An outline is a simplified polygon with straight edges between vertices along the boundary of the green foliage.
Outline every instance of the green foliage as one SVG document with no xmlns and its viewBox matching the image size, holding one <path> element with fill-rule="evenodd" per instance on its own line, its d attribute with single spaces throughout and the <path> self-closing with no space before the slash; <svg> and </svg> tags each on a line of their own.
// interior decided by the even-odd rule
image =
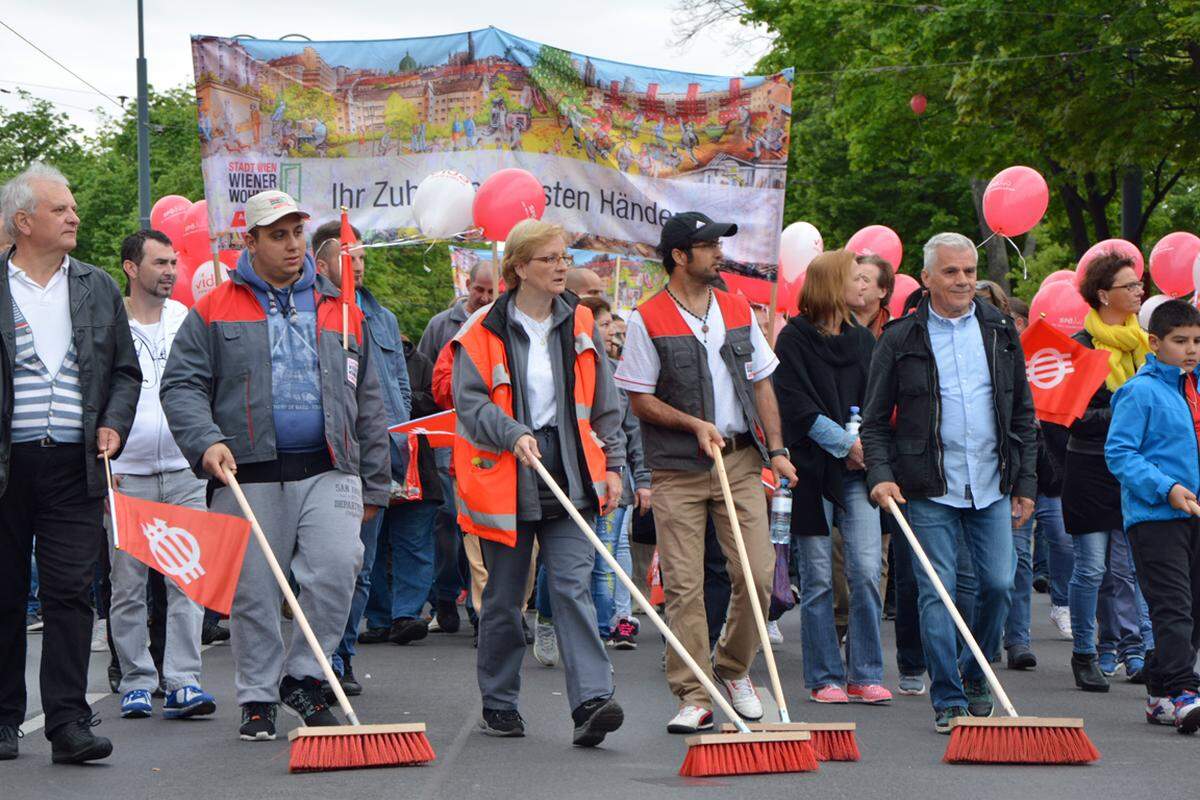
<svg viewBox="0 0 1200 800">
<path fill-rule="evenodd" d="M 448 307 L 453 295 L 452 276 L 447 245 L 418 245 L 401 247 L 373 248 L 367 250 L 364 277 L 365 284 L 380 303 L 394 312 L 397 316 L 401 332 L 416 342 L 432 316 Z"/>
<path fill-rule="evenodd" d="M 404 98 L 399 93 L 393 92 L 388 97 L 385 103 L 385 124 L 393 130 L 393 135 L 399 137 L 407 136 L 411 131 L 412 125 L 420 121 L 420 114 L 415 104 Z"/>
</svg>

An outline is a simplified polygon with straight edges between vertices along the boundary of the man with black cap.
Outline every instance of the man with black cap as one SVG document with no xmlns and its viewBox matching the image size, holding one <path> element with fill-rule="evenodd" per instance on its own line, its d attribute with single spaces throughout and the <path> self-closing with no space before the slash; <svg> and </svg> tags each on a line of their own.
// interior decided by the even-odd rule
<svg viewBox="0 0 1200 800">
<path fill-rule="evenodd" d="M 616 383 L 628 392 L 634 414 L 641 420 L 645 463 L 652 471 L 653 506 L 668 617 L 673 631 L 700 665 L 710 665 L 708 633 L 703 604 L 704 538 L 708 516 L 715 522 L 733 585 L 728 621 L 711 663 L 737 711 L 746 719 L 759 719 L 764 712 L 748 674 L 759 644 L 749 600 L 750 585 L 766 607 L 774 565 L 761 480 L 762 466 L 768 462 L 777 475 L 794 482 L 797 476 L 782 442 L 779 410 L 769 377 L 778 364 L 745 299 L 714 288 L 722 255 L 719 239 L 737 234 L 736 223 L 718 223 L 695 211 L 672 216 L 663 227 L 658 251 L 669 277 L 666 288 L 641 305 L 629 320 L 622 361 L 615 374 Z M 666 666 L 668 683 L 682 706 L 667 728 L 671 733 L 689 733 L 712 728 L 711 700 L 680 658 L 668 651 Z M 721 451 L 754 575 L 744 576 L 711 454 L 714 448 Z"/>
</svg>

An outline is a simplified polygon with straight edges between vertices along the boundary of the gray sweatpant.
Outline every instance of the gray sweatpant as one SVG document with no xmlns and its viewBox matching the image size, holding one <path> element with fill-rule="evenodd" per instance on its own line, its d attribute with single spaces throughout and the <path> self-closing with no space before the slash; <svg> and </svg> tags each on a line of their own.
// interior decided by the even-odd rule
<svg viewBox="0 0 1200 800">
<path fill-rule="evenodd" d="M 342 637 L 363 555 L 360 533 L 362 514 L 360 478 L 333 470 L 300 481 L 242 484 L 242 488 L 285 575 L 290 570 L 299 587 L 298 600 L 325 654 L 333 653 Z M 291 641 L 285 651 L 281 627 L 281 592 L 257 543 L 252 540 L 247 547 L 231 614 L 231 640 L 236 670 L 237 703 L 279 701 L 279 685 L 284 673 L 296 678 L 313 677 L 324 680 L 323 670 L 310 649 L 298 625 L 293 626 Z M 230 489 L 221 486 L 214 493 L 210 510 L 242 517 L 242 513 Z"/>
<path fill-rule="evenodd" d="M 110 518 L 105 517 L 110 553 L 112 594 L 110 612 L 111 634 L 122 672 L 120 690 L 122 694 L 139 689 L 151 691 L 159 687 L 160 677 L 149 650 L 147 592 L 148 566 L 127 553 L 113 549 Z M 185 595 L 173 580 L 167 576 L 165 580 L 167 608 L 162 684 L 167 693 L 186 686 L 200 684 L 201 660 L 201 637 L 204 609 Z M 205 506 L 205 482 L 196 478 L 188 469 L 148 475 L 120 475 L 120 492 L 135 498 L 203 510 Z M 141 534 L 122 531 L 123 536 Z"/>
<path fill-rule="evenodd" d="M 484 709 L 517 710 L 520 685 L 520 669 L 526 648 L 521 622 L 526 599 L 534 538 L 538 541 L 545 568 L 559 651 L 566 673 L 567 697 L 571 711 L 589 699 L 613 694 L 612 667 L 604 644 L 599 637 L 591 590 L 591 577 L 596 552 L 569 517 L 518 523 L 517 544 L 512 547 L 480 538 L 482 553 L 488 572 L 480 618 L 477 673 Z"/>
</svg>

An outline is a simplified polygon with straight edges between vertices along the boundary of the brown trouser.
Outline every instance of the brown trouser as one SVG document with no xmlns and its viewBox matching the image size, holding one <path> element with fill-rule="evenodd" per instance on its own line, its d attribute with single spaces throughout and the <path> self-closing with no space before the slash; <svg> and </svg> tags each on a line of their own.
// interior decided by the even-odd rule
<svg viewBox="0 0 1200 800">
<path fill-rule="evenodd" d="M 716 468 L 705 471 L 653 470 L 652 499 L 668 621 L 673 633 L 711 678 L 715 667 L 710 664 L 708 631 L 703 599 L 705 530 L 708 516 L 712 515 L 732 584 L 732 593 L 725 631 L 716 648 L 715 673 L 721 679 L 736 679 L 746 676 L 759 646 L 759 638 Z M 734 502 L 763 610 L 767 608 L 775 558 L 768 534 L 767 504 L 761 479 L 762 460 L 757 450 L 750 446 L 724 457 Z M 668 648 L 666 666 L 668 685 L 681 702 L 710 709 L 712 703 L 702 685 L 675 652 Z"/>
</svg>

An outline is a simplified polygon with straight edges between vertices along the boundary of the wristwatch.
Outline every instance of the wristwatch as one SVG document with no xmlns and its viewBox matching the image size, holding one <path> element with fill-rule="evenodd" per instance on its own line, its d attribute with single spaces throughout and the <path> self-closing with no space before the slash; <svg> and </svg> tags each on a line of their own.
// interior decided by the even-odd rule
<svg viewBox="0 0 1200 800">
<path fill-rule="evenodd" d="M 619 466 L 612 467 L 610 468 L 606 468 L 606 471 L 615 473 L 622 477 L 624 476 L 625 468 L 624 464 Z"/>
<path fill-rule="evenodd" d="M 784 447 L 782 448 L 774 449 L 769 451 L 769 456 L 772 458 L 779 456 L 782 456 L 790 461 L 790 452 L 788 448 Z"/>
</svg>

